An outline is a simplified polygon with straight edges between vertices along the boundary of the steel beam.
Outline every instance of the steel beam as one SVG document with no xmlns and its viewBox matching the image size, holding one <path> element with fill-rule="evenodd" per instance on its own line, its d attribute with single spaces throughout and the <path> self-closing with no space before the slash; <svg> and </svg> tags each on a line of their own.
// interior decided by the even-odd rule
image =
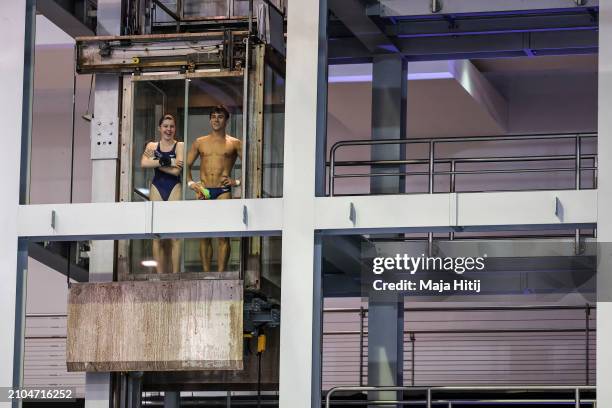
<svg viewBox="0 0 612 408">
<path fill-rule="evenodd" d="M 72 14 L 62 7 L 55 0 L 36 0 L 36 9 L 38 13 L 42 14 L 62 30 L 72 37 L 83 36 L 89 36 L 94 35 L 93 30 L 82 22 Z"/>
<path fill-rule="evenodd" d="M 452 71 L 453 76 L 460 86 L 486 111 L 504 132 L 507 129 L 509 108 L 506 100 L 469 60 L 457 60 L 449 63 L 450 70 Z"/>
<path fill-rule="evenodd" d="M 365 13 L 365 5 L 359 0 L 329 0 L 329 8 L 344 24 L 364 45 L 371 53 L 393 53 L 399 50 L 387 36 Z"/>
<path fill-rule="evenodd" d="M 488 0 L 446 0 L 439 2 L 441 6 L 437 11 L 432 10 L 432 0 L 413 0 L 409 1 L 401 0 L 381 0 L 368 8 L 368 14 L 384 17 L 425 16 L 437 13 L 446 14 L 460 14 L 514 12 L 518 11 L 525 12 L 529 12 L 545 10 L 565 11 L 570 10 L 582 10 L 599 6 L 599 0 L 587 0 L 584 5 L 578 6 L 576 1 L 572 0 L 498 0 L 494 1 Z"/>
<path fill-rule="evenodd" d="M 393 300 L 368 299 L 369 313 L 368 350 L 368 386 L 403 386 L 403 343 L 404 317 L 403 297 L 399 296 Z M 375 56 L 373 60 L 372 77 L 372 139 L 406 139 L 407 91 L 407 64 L 401 55 Z M 370 194 L 405 193 L 405 177 L 401 176 L 373 177 L 370 182 Z M 407 145 L 372 145 L 371 160 L 405 160 Z M 368 400 L 397 400 L 398 396 L 396 392 L 368 392 Z M 372 165 L 372 172 L 387 172 L 392 173 L 405 172 L 404 166 L 378 166 Z M 357 219 L 356 213 L 353 220 Z"/>
<path fill-rule="evenodd" d="M 407 64 L 400 55 L 388 55 L 384 56 L 376 56 L 373 61 L 372 88 L 372 139 L 404 139 L 406 132 Z M 378 194 L 401 193 L 405 191 L 405 177 L 398 176 L 372 178 L 370 184 L 371 194 Z M 371 160 L 403 160 L 405 156 L 406 145 L 372 145 L 371 154 Z M 386 166 L 376 166 L 372 165 L 372 172 L 384 172 L 393 173 L 404 172 L 400 169 Z"/>
<path fill-rule="evenodd" d="M 467 17 L 457 16 L 450 18 L 446 16 L 441 16 L 435 19 L 419 19 L 413 18 L 400 21 L 393 25 L 387 25 L 386 30 L 387 35 L 405 38 L 433 36 L 480 35 L 516 32 L 557 31 L 580 30 L 597 30 L 598 25 L 597 18 L 597 13 L 582 12 L 570 14 L 566 13 L 540 14 L 527 14 L 510 16 L 498 15 L 482 17 L 478 16 L 471 16 Z"/>
<path fill-rule="evenodd" d="M 396 41 L 401 54 L 409 61 L 443 60 L 494 57 L 505 57 L 535 55 L 559 55 L 589 53 L 596 53 L 598 45 L 598 32 L 593 30 L 575 30 L 575 31 L 508 33 L 480 35 L 448 36 L 433 36 L 409 38 L 401 38 Z M 340 64 L 371 61 L 373 56 L 356 37 L 330 38 L 329 45 L 329 56 L 330 64 Z"/>
<path fill-rule="evenodd" d="M 28 242 L 28 256 L 56 271 L 66 276 L 70 275 L 71 278 L 78 282 L 88 282 L 89 278 L 89 271 L 76 264 L 58 253 L 50 250 L 39 243 L 33 242 Z"/>
</svg>

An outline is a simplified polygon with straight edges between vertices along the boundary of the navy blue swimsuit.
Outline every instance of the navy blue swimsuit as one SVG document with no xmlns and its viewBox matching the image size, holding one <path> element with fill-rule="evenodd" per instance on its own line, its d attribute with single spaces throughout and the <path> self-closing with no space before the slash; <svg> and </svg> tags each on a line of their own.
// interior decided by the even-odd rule
<svg viewBox="0 0 612 408">
<path fill-rule="evenodd" d="M 152 183 L 157 189 L 164 201 L 167 201 L 175 185 L 181 182 L 181 178 L 180 175 L 176 176 L 163 172 L 158 168 L 154 168 L 155 174 Z M 176 146 L 179 142 L 176 142 L 170 152 L 162 152 L 160 149 L 160 143 L 158 143 L 154 153 L 156 158 L 167 157 L 171 159 L 176 159 Z"/>
</svg>

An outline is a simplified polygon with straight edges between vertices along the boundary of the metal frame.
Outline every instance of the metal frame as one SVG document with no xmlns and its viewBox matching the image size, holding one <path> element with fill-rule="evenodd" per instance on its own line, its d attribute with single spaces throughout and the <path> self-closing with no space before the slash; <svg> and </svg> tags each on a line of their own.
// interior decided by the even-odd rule
<svg viewBox="0 0 612 408">
<path fill-rule="evenodd" d="M 552 135 L 534 135 L 512 136 L 440 138 L 417 138 L 401 140 L 394 139 L 380 140 L 349 140 L 336 142 L 331 148 L 330 155 L 330 173 L 328 182 L 329 196 L 334 196 L 335 178 L 362 177 L 377 177 L 407 175 L 428 175 L 428 194 L 434 194 L 434 179 L 436 175 L 451 175 L 450 187 L 450 193 L 455 193 L 455 175 L 460 174 L 513 173 L 571 171 L 575 173 L 575 189 L 579 191 L 581 180 L 581 171 L 586 170 L 597 171 L 596 155 L 581 155 L 581 141 L 585 138 L 598 137 L 594 134 Z M 575 139 L 575 155 L 525 156 L 474 158 L 435 158 L 435 145 L 442 143 L 517 141 L 531 140 L 550 140 Z M 429 144 L 429 158 L 412 160 L 379 160 L 336 162 L 336 151 L 345 146 L 361 146 L 384 145 L 389 144 L 405 145 L 412 144 Z M 572 158 L 576 164 L 572 167 L 551 168 L 457 171 L 455 167 L 457 163 L 474 162 L 499 162 L 540 161 L 571 160 Z M 430 169 L 426 172 L 367 173 L 351 174 L 336 174 L 335 170 L 337 166 L 389 165 L 396 166 L 403 164 L 428 164 Z M 451 167 L 450 171 L 435 171 L 435 163 L 449 163 Z M 583 167 L 581 161 L 585 158 L 594 160 L 594 167 Z"/>
<path fill-rule="evenodd" d="M 598 306 L 590 304 L 582 306 L 536 305 L 506 306 L 480 306 L 458 307 L 405 307 L 403 312 L 434 312 L 457 311 L 513 311 L 536 310 L 540 311 L 553 310 L 585 310 L 585 322 L 584 329 L 494 329 L 472 330 L 404 330 L 403 334 L 409 336 L 411 347 L 411 386 L 415 385 L 415 350 L 414 345 L 417 334 L 466 333 L 536 333 L 540 332 L 551 333 L 584 333 L 585 339 L 585 385 L 590 385 L 590 335 L 597 330 L 590 327 L 591 317 L 591 311 L 596 310 Z M 363 307 L 357 308 L 328 308 L 323 312 L 332 313 L 359 313 L 359 331 L 349 331 L 325 332 L 324 335 L 359 335 L 359 386 L 364 386 L 363 382 L 364 374 L 364 339 L 368 332 L 365 328 L 365 320 L 369 310 Z"/>
<path fill-rule="evenodd" d="M 246 154 L 249 144 L 249 138 L 261 144 L 263 129 L 263 77 L 266 48 L 262 45 L 254 47 L 252 51 L 255 55 L 254 63 L 250 63 L 250 50 L 247 54 L 247 63 L 241 70 L 213 69 L 182 73 L 145 73 L 141 75 L 124 75 L 123 97 L 121 163 L 121 176 L 120 201 L 131 201 L 133 187 L 131 174 L 133 169 L 132 132 L 133 116 L 132 107 L 134 96 L 134 84 L 141 81 L 185 80 L 185 107 L 188 103 L 189 80 L 196 78 L 244 77 L 243 122 L 243 157 L 242 162 L 243 198 L 248 195 L 260 198 L 261 183 L 256 181 L 251 185 L 246 182 L 246 168 L 251 162 L 252 172 L 256 180 L 261 179 L 262 165 L 261 146 L 254 142 L 255 149 L 252 155 Z M 129 255 L 129 242 L 121 241 L 118 246 L 119 258 L 118 268 L 120 278 L 125 279 L 135 279 L 127 273 L 130 264 Z M 259 252 L 258 242 L 254 242 L 252 250 Z M 251 111 L 255 119 L 249 124 L 248 117 Z M 254 103 L 249 100 L 248 94 L 254 94 Z M 163 279 L 174 279 L 174 276 L 164 276 Z M 186 135 L 187 130 L 185 121 L 184 131 Z M 186 190 L 185 184 L 183 188 L 183 196 Z M 241 270 L 245 265 L 241 261 Z M 255 69 L 251 69 L 251 65 L 255 65 Z M 254 237 L 250 240 L 259 240 Z M 240 275 L 245 275 L 243 270 Z M 186 167 L 183 174 L 185 176 Z"/>
<path fill-rule="evenodd" d="M 526 386 L 514 386 L 498 387 L 494 386 L 472 387 L 373 387 L 349 386 L 335 387 L 329 390 L 325 399 L 325 408 L 331 408 L 331 396 L 335 393 L 341 391 L 372 392 L 389 391 L 421 391 L 426 393 L 426 400 L 370 401 L 365 400 L 352 402 L 356 405 L 379 405 L 400 404 L 404 405 L 417 404 L 425 404 L 426 408 L 431 408 L 434 403 L 447 403 L 450 407 L 454 403 L 479 403 L 483 402 L 496 403 L 553 403 L 574 402 L 576 408 L 580 408 L 582 402 L 594 403 L 597 400 L 591 399 L 581 399 L 580 392 L 584 390 L 587 391 L 595 390 L 596 386 Z M 543 398 L 523 399 L 518 399 L 480 398 L 477 400 L 471 399 L 449 398 L 434 398 L 433 393 L 442 391 L 555 391 L 563 391 L 574 392 L 574 399 L 547 399 Z"/>
<path fill-rule="evenodd" d="M 189 81 L 196 78 L 234 78 L 243 77 L 243 71 L 215 69 L 192 72 L 178 73 L 152 73 L 140 75 L 123 75 L 123 95 L 121 133 L 121 171 L 119 200 L 123 202 L 131 202 L 133 191 L 133 179 L 132 175 L 133 165 L 133 132 L 134 114 L 132 110 L 134 99 L 134 86 L 136 82 L 151 81 L 176 81 L 183 80 L 185 85 L 185 106 L 187 106 L 188 97 Z M 199 278 L 204 279 L 201 275 L 189 273 L 181 273 L 178 278 L 172 274 L 141 274 L 137 276 L 130 273 L 131 260 L 130 255 L 130 242 L 126 240 L 119 240 L 117 247 L 118 258 L 117 267 L 117 273 L 119 280 L 137 280 L 151 278 L 170 280 L 177 279 Z M 184 200 L 186 189 L 186 166 L 183 170 L 182 192 Z M 233 279 L 234 274 L 230 272 L 229 274 L 222 274 L 217 278 Z M 183 130 L 183 137 L 186 138 L 188 130 L 186 121 Z M 207 279 L 211 276 L 207 274 Z"/>
<path fill-rule="evenodd" d="M 221 65 L 222 61 L 219 55 L 223 48 L 225 31 L 208 31 L 210 32 L 193 33 L 141 35 L 82 37 L 76 38 L 77 73 L 98 73 L 109 72 L 114 73 L 121 72 L 126 73 L 159 72 L 177 70 L 187 70 L 192 71 L 204 68 L 215 68 Z M 243 30 L 232 30 L 233 35 L 238 39 L 247 36 L 248 32 Z"/>
</svg>

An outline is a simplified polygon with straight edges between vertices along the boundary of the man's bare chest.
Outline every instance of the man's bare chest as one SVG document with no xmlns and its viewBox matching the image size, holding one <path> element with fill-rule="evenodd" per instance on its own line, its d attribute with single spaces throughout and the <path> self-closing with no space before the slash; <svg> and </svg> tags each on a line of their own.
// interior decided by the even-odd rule
<svg viewBox="0 0 612 408">
<path fill-rule="evenodd" d="M 229 142 L 209 142 L 207 143 L 202 143 L 199 148 L 199 151 L 202 158 L 219 158 L 232 159 L 236 157 L 236 150 L 234 146 Z"/>
</svg>

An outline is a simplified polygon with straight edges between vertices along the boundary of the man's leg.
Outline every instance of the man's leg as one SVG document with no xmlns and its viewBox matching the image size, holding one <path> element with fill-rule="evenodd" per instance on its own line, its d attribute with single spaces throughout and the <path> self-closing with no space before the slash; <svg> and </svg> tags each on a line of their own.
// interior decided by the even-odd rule
<svg viewBox="0 0 612 408">
<path fill-rule="evenodd" d="M 204 272 L 211 272 L 212 251 L 211 238 L 203 238 L 200 242 L 200 256 Z"/>
<path fill-rule="evenodd" d="M 221 238 L 218 238 L 218 255 L 217 259 L 218 265 L 218 271 L 223 272 L 226 270 L 230 254 L 231 249 L 230 242 L 229 238 L 225 237 Z M 224 193 L 218 196 L 217 200 L 222 200 L 231 199 L 231 192 Z"/>
<path fill-rule="evenodd" d="M 230 242 L 229 238 L 225 237 L 223 238 L 218 238 L 218 271 L 223 273 L 226 269 L 230 254 L 231 249 Z"/>
<path fill-rule="evenodd" d="M 172 239 L 171 242 L 171 249 L 172 269 L 172 273 L 179 273 L 180 271 L 181 249 L 182 245 L 181 244 L 181 240 L 179 239 Z"/>
</svg>

